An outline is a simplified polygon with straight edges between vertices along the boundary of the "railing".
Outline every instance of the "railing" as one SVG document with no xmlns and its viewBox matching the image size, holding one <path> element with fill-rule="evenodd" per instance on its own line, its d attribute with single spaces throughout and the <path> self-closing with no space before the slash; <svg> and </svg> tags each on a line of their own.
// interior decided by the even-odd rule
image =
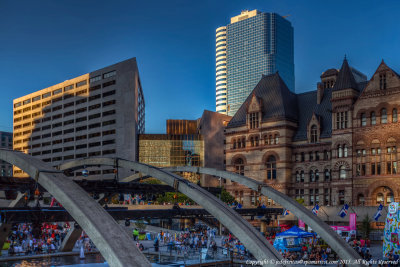
<svg viewBox="0 0 400 267">
<path fill-rule="evenodd" d="M 187 245 L 176 244 L 168 243 L 170 244 L 159 246 L 154 246 L 146 248 L 141 252 L 148 256 L 153 256 L 151 261 L 159 263 L 172 262 L 183 261 L 186 265 L 186 262 L 195 262 L 224 261 L 228 260 L 232 261 L 236 259 L 239 260 L 255 259 L 249 255 L 247 251 L 242 251 L 236 248 L 230 247 L 222 247 L 218 246 L 214 248 L 212 247 L 191 247 Z"/>
</svg>

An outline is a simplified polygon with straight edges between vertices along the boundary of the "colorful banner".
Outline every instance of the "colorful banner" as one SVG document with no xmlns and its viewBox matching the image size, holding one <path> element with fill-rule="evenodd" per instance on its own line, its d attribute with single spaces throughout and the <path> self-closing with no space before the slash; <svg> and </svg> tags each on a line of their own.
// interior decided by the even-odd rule
<svg viewBox="0 0 400 267">
<path fill-rule="evenodd" d="M 301 220 L 299 218 L 298 224 L 300 229 L 305 230 L 305 223 Z"/>
<path fill-rule="evenodd" d="M 350 216 L 349 222 L 350 230 L 356 230 L 356 213 L 350 213 L 350 214 L 349 218 Z"/>
</svg>

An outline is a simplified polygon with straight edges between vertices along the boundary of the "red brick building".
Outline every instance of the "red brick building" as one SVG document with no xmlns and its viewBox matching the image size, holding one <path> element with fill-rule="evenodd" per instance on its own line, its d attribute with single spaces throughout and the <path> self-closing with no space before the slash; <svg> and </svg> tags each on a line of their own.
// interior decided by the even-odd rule
<svg viewBox="0 0 400 267">
<path fill-rule="evenodd" d="M 400 126 L 397 113 L 400 105 L 400 76 L 382 62 L 369 82 L 364 74 L 351 67 L 345 59 L 340 70 L 330 69 L 322 74 L 316 90 L 299 94 L 291 93 L 278 73 L 263 77 L 229 123 L 225 131 L 226 143 L 226 170 L 237 172 L 266 183 L 294 198 L 303 199 L 306 205 L 341 205 L 345 203 L 352 205 L 375 205 L 379 202 L 386 204 L 399 199 L 399 176 L 397 172 L 397 144 L 400 140 Z M 227 181 L 225 187 L 240 201 L 245 204 L 256 204 L 260 201 L 268 205 L 273 203 L 266 198 L 258 196 L 255 192 L 237 184 Z"/>
</svg>

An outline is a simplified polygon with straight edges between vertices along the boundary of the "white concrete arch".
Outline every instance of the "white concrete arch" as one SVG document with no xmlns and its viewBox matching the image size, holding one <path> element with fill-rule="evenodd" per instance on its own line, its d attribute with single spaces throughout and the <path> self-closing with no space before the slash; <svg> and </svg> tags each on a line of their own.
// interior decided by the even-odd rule
<svg viewBox="0 0 400 267">
<path fill-rule="evenodd" d="M 316 216 L 309 210 L 295 200 L 276 190 L 262 183 L 250 178 L 234 173 L 209 168 L 188 166 L 183 166 L 181 167 L 175 167 L 163 168 L 166 170 L 173 172 L 193 172 L 201 174 L 206 174 L 230 180 L 246 186 L 256 191 L 278 203 L 291 212 L 298 218 L 305 222 L 307 224 L 326 241 L 342 260 L 350 260 L 350 262 L 356 263 L 361 257 L 337 234 L 322 220 L 317 216 Z"/>
<path fill-rule="evenodd" d="M 89 236 L 99 250 L 110 266 L 122 267 L 133 266 L 139 266 L 146 267 L 151 265 L 147 259 L 138 249 L 131 238 L 109 214 L 79 186 L 61 172 L 53 168 L 51 165 L 29 155 L 19 152 L 10 150 L 0 149 L 0 159 L 16 166 L 32 177 L 52 195 L 57 199 Z"/>
<path fill-rule="evenodd" d="M 282 257 L 262 235 L 235 211 L 209 192 L 177 175 L 161 169 L 148 165 L 123 159 L 103 158 L 88 158 L 64 163 L 59 166 L 59 170 L 64 170 L 78 168 L 84 166 L 104 165 L 111 166 L 116 166 L 141 172 L 142 174 L 154 177 L 166 183 L 192 199 L 206 210 L 217 219 L 237 237 L 254 256 L 257 260 L 272 259 L 281 261 Z M 268 266 L 276 266 L 269 262 Z"/>
</svg>

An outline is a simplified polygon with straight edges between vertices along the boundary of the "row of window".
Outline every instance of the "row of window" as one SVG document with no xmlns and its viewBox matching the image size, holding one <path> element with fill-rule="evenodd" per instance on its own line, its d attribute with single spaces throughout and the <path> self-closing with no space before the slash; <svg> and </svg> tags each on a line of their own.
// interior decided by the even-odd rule
<svg viewBox="0 0 400 267">
<path fill-rule="evenodd" d="M 309 152 L 308 153 L 308 160 L 311 161 L 317 161 L 321 160 L 320 154 L 322 153 L 318 151 L 311 151 Z M 296 153 L 294 154 L 294 158 L 296 162 L 302 162 L 306 161 L 306 153 L 304 152 L 300 152 L 302 153 Z M 331 156 L 330 155 L 330 151 L 326 150 L 323 151 L 323 156 L 322 160 L 329 160 Z"/>
<path fill-rule="evenodd" d="M 380 122 L 381 124 L 385 124 L 388 123 L 388 116 L 386 108 L 382 108 L 380 112 Z M 360 124 L 362 127 L 367 126 L 367 120 L 366 113 L 361 113 L 360 118 Z M 376 115 L 374 111 L 373 110 L 370 114 L 370 125 L 375 125 L 377 124 Z M 396 108 L 395 107 L 392 111 L 392 122 L 394 123 L 398 122 L 398 113 Z"/>
<path fill-rule="evenodd" d="M 88 89 L 84 89 L 84 90 L 79 91 L 74 94 L 71 94 L 67 93 L 62 96 L 54 98 L 50 100 L 30 106 L 27 107 L 23 109 L 21 109 L 14 111 L 14 115 L 17 115 L 37 108 L 46 106 L 52 103 L 55 103 L 72 97 L 81 95 L 87 93 Z M 116 84 L 116 83 L 115 79 L 111 81 L 107 82 L 100 85 L 93 86 L 89 88 L 89 92 L 95 91 L 99 89 L 103 88 Z M 49 96 L 58 94 L 62 92 L 61 88 L 57 90 L 43 94 L 40 96 L 34 97 L 36 99 L 41 100 L 37 97 L 39 97 L 42 99 L 49 97 Z M 28 99 L 22 102 L 25 103 L 27 101 L 26 104 L 31 103 L 30 99 Z M 17 105 L 18 103 L 14 104 L 14 108 L 21 106 L 22 105 Z M 108 96 L 107 93 L 104 93 L 103 96 L 104 97 Z M 61 90 L 61 91 L 58 92 L 58 90 Z M 70 89 L 66 90 L 69 91 Z"/>
<path fill-rule="evenodd" d="M 271 135 L 273 134 L 265 135 L 264 136 L 264 145 L 274 145 L 279 144 L 279 135 L 277 134 Z M 246 141 L 245 137 L 241 137 L 243 138 L 234 138 L 232 141 L 232 149 L 236 149 L 245 148 L 246 146 Z M 259 136 L 251 136 L 248 140 L 251 147 L 256 147 L 260 145 L 260 143 Z"/>
<path fill-rule="evenodd" d="M 86 144 L 81 144 L 79 145 L 66 147 L 62 148 L 58 148 L 50 150 L 39 151 L 31 153 L 32 156 L 44 155 L 52 153 L 57 153 L 64 152 L 72 150 L 76 150 L 89 148 L 96 147 L 103 145 L 103 146 L 113 144 L 115 144 L 115 140 L 113 139 L 109 139 L 111 140 L 106 140 L 102 142 L 94 142 Z M 33 145 L 32 148 L 34 148 Z"/>
<path fill-rule="evenodd" d="M 87 135 L 77 136 L 76 138 L 77 142 L 78 140 L 82 140 L 88 138 L 88 139 L 115 134 L 115 130 L 110 130 L 106 131 L 93 133 Z M 51 144 L 50 140 L 49 142 L 45 142 L 41 144 L 36 144 L 32 145 L 32 149 L 34 148 L 43 147 L 51 145 Z M 27 142 L 31 141 L 30 138 L 26 138 L 26 139 L 14 141 L 14 146 L 23 142 Z M 64 143 L 75 141 L 73 137 L 70 138 L 66 138 L 64 139 Z M 73 127 L 72 129 L 64 130 L 64 134 L 74 132 L 74 131 Z M 40 136 L 34 136 L 33 138 L 32 136 L 32 141 L 38 140 L 42 137 Z M 58 132 L 57 133 L 57 134 L 52 136 L 57 136 L 62 134 L 62 131 Z M 49 136 L 45 135 L 50 138 L 50 134 Z M 29 149 L 29 148 L 30 147 L 26 148 Z"/>
<path fill-rule="evenodd" d="M 310 170 L 309 175 L 309 181 L 307 182 L 319 182 L 320 180 L 320 174 L 318 170 L 318 169 L 314 170 Z M 305 175 L 304 171 L 296 171 L 295 178 L 295 180 L 297 183 L 302 182 L 300 183 L 306 182 L 305 179 Z M 331 172 L 329 169 L 325 169 L 323 173 L 323 181 L 330 181 L 331 179 Z"/>
<path fill-rule="evenodd" d="M 83 107 L 79 109 L 73 110 L 55 115 L 47 117 L 40 119 L 34 120 L 33 124 L 29 122 L 22 124 L 16 125 L 14 126 L 14 130 L 20 129 L 26 127 L 30 127 L 28 126 L 34 125 L 48 121 L 63 118 L 88 111 L 94 110 L 103 107 L 103 108 L 112 105 L 116 104 L 116 100 L 110 100 L 102 103 L 95 104 L 87 107 Z M 108 115 L 115 114 L 115 110 L 111 110 L 113 111 L 108 111 L 102 112 L 106 115 Z M 43 110 L 43 114 L 45 114 L 51 112 L 51 111 L 52 110 L 48 109 L 47 110 Z M 87 99 L 82 99 L 86 102 Z"/>
<path fill-rule="evenodd" d="M 83 158 L 99 156 L 104 155 L 115 154 L 117 150 L 113 149 L 109 149 L 109 150 L 98 151 L 87 153 L 81 153 L 73 155 L 60 156 L 51 158 L 46 158 L 42 159 L 42 161 L 47 162 L 51 162 L 60 161 L 65 160 L 63 161 L 69 160 Z"/>
<path fill-rule="evenodd" d="M 269 180 L 275 180 L 277 177 L 276 158 L 274 157 L 276 156 L 270 155 L 267 159 L 265 163 L 266 167 L 266 178 Z M 234 169 L 235 173 L 242 175 L 244 175 L 244 160 L 241 158 L 237 158 L 234 162 Z"/>
</svg>

